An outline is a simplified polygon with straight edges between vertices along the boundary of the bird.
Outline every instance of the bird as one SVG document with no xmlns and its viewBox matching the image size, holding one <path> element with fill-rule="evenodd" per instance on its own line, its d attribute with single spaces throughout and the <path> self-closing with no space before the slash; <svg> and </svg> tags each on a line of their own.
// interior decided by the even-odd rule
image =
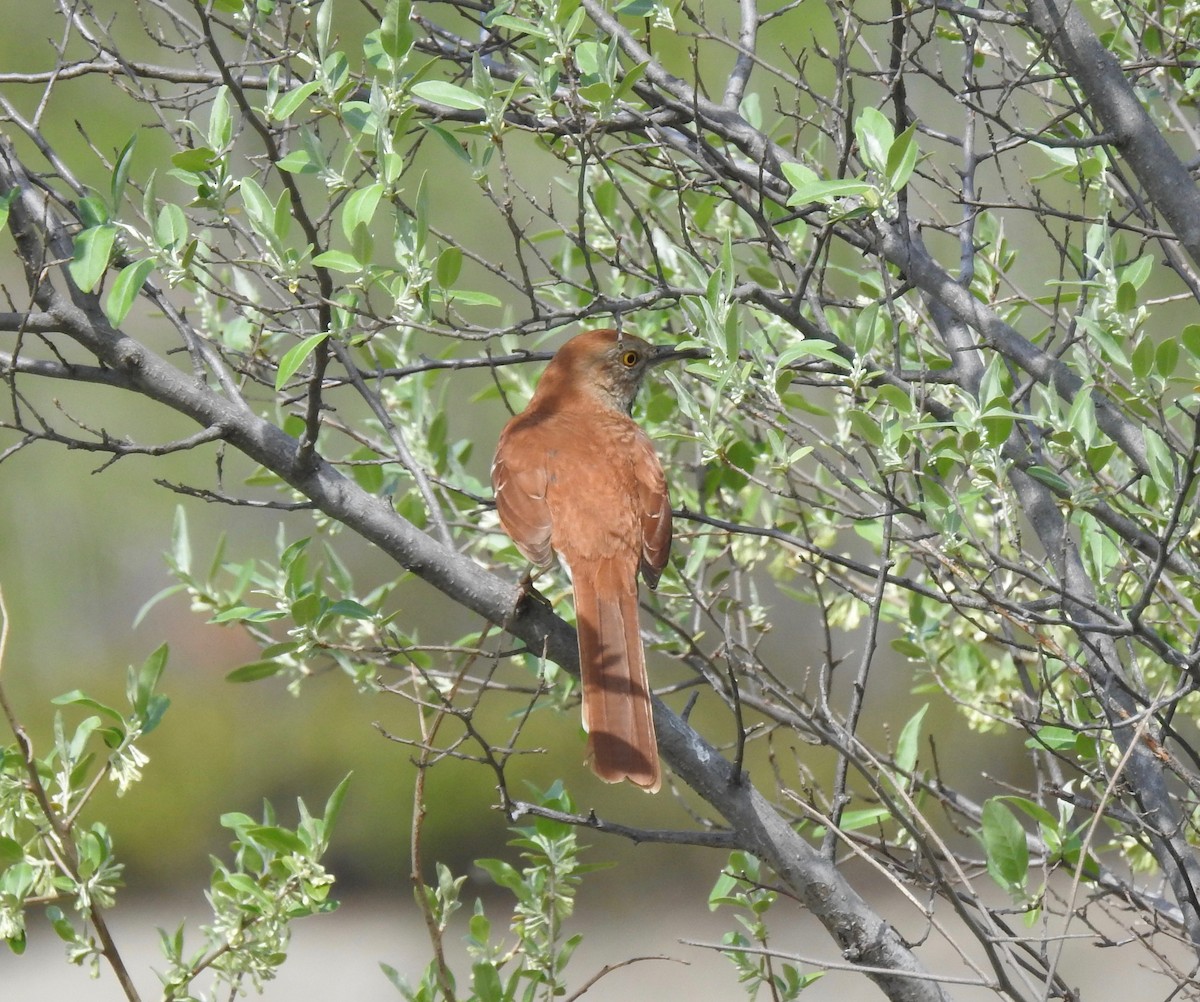
<svg viewBox="0 0 1200 1002">
<path fill-rule="evenodd" d="M 668 559 L 672 540 L 672 512 L 664 470 L 649 437 L 630 415 L 638 389 L 652 365 L 688 354 L 657 346 L 631 334 L 601 328 L 577 334 L 559 348 L 543 373 L 525 410 L 510 419 L 500 434 L 491 476 L 500 522 L 521 553 L 538 569 L 549 568 L 556 554 L 572 581 L 582 684 L 582 719 L 588 735 L 588 759 L 594 774 L 607 783 L 628 780 L 650 793 L 661 786 L 661 772 L 645 660 L 638 624 L 638 572 L 650 588 L 655 589 Z"/>
</svg>

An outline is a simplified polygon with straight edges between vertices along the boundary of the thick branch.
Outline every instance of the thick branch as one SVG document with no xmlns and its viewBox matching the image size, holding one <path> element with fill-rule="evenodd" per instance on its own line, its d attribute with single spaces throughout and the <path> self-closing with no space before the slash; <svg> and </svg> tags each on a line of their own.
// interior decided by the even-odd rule
<svg viewBox="0 0 1200 1002">
<path fill-rule="evenodd" d="M 1026 5 L 1035 28 L 1046 38 L 1084 94 L 1089 108 L 1097 114 L 1106 130 L 1114 135 L 1114 142 L 1158 210 L 1168 222 L 1195 264 L 1200 264 L 1200 194 L 1191 175 L 1136 96 L 1117 59 L 1102 45 L 1077 4 L 1064 0 L 1029 0 Z"/>
<path fill-rule="evenodd" d="M 888 261 L 900 268 L 905 277 L 925 294 L 979 334 L 983 340 L 978 349 L 992 348 L 1039 382 L 1052 388 L 1060 397 L 1069 402 L 1085 389 L 1083 380 L 1064 363 L 1039 348 L 1002 320 L 994 310 L 956 282 L 928 253 L 919 239 L 910 237 L 891 226 L 880 226 L 879 250 Z M 1123 416 L 1100 391 L 1091 391 L 1098 425 L 1134 463 L 1139 473 L 1149 475 L 1151 470 L 1141 427 Z"/>
<path fill-rule="evenodd" d="M 1130 697 L 1115 640 L 1107 633 L 1086 628 L 1092 618 L 1083 605 L 1095 601 L 1095 590 L 1052 493 L 1043 485 L 1015 467 L 1009 474 L 1025 514 L 1062 579 L 1065 596 L 1064 610 L 1082 625 L 1076 629 L 1085 646 L 1084 655 L 1092 681 L 1092 690 L 1105 711 L 1114 741 L 1127 760 L 1128 788 L 1141 807 L 1142 827 L 1180 907 L 1188 935 L 1194 944 L 1200 944 L 1200 862 L 1187 842 L 1183 819 L 1169 792 L 1164 762 L 1155 753 L 1158 735 L 1151 733 L 1148 741 L 1136 724 L 1140 717 L 1135 701 Z"/>
</svg>

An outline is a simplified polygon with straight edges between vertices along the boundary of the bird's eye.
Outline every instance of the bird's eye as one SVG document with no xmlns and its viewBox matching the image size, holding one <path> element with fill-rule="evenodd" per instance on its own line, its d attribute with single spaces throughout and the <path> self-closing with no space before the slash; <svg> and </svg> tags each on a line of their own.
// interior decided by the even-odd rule
<svg viewBox="0 0 1200 1002">
<path fill-rule="evenodd" d="M 627 350 L 621 354 L 620 359 L 622 365 L 629 368 L 635 367 L 640 359 L 640 355 L 637 351 L 631 350 Z"/>
</svg>

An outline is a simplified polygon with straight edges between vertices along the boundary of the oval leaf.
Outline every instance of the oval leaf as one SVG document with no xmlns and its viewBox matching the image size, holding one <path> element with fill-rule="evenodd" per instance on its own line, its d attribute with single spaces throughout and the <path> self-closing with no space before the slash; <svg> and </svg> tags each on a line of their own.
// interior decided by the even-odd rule
<svg viewBox="0 0 1200 1002">
<path fill-rule="evenodd" d="M 288 92 L 277 101 L 271 112 L 272 118 L 279 122 L 291 117 L 306 100 L 310 96 L 320 88 L 320 81 L 310 81 Z"/>
<path fill-rule="evenodd" d="M 1029 854 L 1024 830 L 1010 809 L 999 798 L 992 798 L 985 803 L 982 812 L 981 838 L 986 852 L 988 872 L 999 884 L 1011 893 L 1022 893 L 1028 873 Z"/>
<path fill-rule="evenodd" d="M 436 268 L 436 275 L 438 284 L 444 287 L 451 287 L 460 275 L 463 258 L 462 252 L 458 247 L 449 246 L 439 255 Z"/>
<path fill-rule="evenodd" d="M 413 85 L 412 92 L 422 99 L 448 107 L 466 110 L 482 110 L 485 106 L 484 99 L 460 86 L 444 81 L 424 81 Z"/>
<path fill-rule="evenodd" d="M 154 263 L 152 259 L 144 259 L 124 268 L 117 277 L 107 298 L 105 312 L 110 323 L 115 327 L 122 323 L 150 273 L 153 269 Z"/>
<path fill-rule="evenodd" d="M 925 703 L 905 724 L 898 739 L 895 759 L 897 767 L 903 772 L 910 773 L 914 768 L 918 759 L 919 743 L 922 723 L 925 715 L 929 708 L 929 703 Z"/>
<path fill-rule="evenodd" d="M 347 239 L 353 241 L 359 226 L 368 226 L 372 220 L 383 192 L 383 184 L 375 183 L 357 190 L 347 198 L 342 211 L 342 223 L 343 231 Z"/>
<path fill-rule="evenodd" d="M 313 258 L 312 262 L 314 266 L 348 274 L 358 273 L 363 270 L 363 265 L 352 255 L 346 252 L 337 250 L 330 250 L 322 253 Z"/>
<path fill-rule="evenodd" d="M 226 677 L 227 681 L 240 683 L 256 681 L 273 676 L 281 671 L 283 667 L 276 661 L 259 661 L 244 665 L 228 673 Z"/>
<path fill-rule="evenodd" d="M 194 173 L 199 173 L 212 167 L 217 160 L 217 156 L 213 150 L 207 147 L 201 147 L 182 151 L 171 156 L 171 163 L 177 168 Z"/>
<path fill-rule="evenodd" d="M 99 283 L 108 265 L 116 236 L 116 227 L 110 224 L 104 224 L 84 230 L 75 239 L 73 259 L 69 266 L 70 275 L 82 292 L 92 292 Z"/>
<path fill-rule="evenodd" d="M 915 138 L 916 122 L 898 136 L 889 148 L 887 158 L 887 178 L 890 189 L 895 192 L 900 191 L 908 181 L 917 163 L 919 149 Z"/>
<path fill-rule="evenodd" d="M 894 127 L 882 112 L 872 107 L 866 107 L 855 121 L 854 129 L 859 148 L 859 156 L 862 161 L 881 175 L 886 174 L 888 152 L 895 139 Z"/>
<path fill-rule="evenodd" d="M 287 351 L 280 360 L 276 378 L 275 387 L 278 392 L 304 364 L 313 351 L 328 337 L 327 331 L 306 337 Z"/>
<path fill-rule="evenodd" d="M 166 203 L 161 207 L 155 226 L 155 239 L 161 249 L 173 249 L 183 244 L 188 235 L 188 225 L 186 217 L 181 207 L 173 203 Z"/>
<path fill-rule="evenodd" d="M 408 0 L 389 0 L 382 21 L 380 35 L 380 44 L 386 55 L 393 60 L 401 60 L 407 54 L 413 43 L 413 32 L 410 24 L 411 4 Z"/>
</svg>

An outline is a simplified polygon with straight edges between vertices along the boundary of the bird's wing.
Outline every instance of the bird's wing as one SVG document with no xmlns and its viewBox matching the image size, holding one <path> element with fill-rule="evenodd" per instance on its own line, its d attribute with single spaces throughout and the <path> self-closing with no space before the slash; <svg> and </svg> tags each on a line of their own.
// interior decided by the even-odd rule
<svg viewBox="0 0 1200 1002">
<path fill-rule="evenodd" d="M 642 534 L 641 571 L 644 579 L 651 588 L 655 588 L 668 559 L 672 537 L 672 515 L 669 495 L 665 478 L 659 459 L 649 438 L 639 429 L 636 439 L 634 467 L 638 488 L 638 500 Z"/>
<path fill-rule="evenodd" d="M 498 513 L 503 526 L 523 555 L 540 568 L 549 566 L 553 559 L 551 543 L 552 520 L 546 497 L 548 478 L 544 451 L 522 448 L 520 438 L 509 434 L 507 429 L 501 438 L 491 473 Z"/>
</svg>

